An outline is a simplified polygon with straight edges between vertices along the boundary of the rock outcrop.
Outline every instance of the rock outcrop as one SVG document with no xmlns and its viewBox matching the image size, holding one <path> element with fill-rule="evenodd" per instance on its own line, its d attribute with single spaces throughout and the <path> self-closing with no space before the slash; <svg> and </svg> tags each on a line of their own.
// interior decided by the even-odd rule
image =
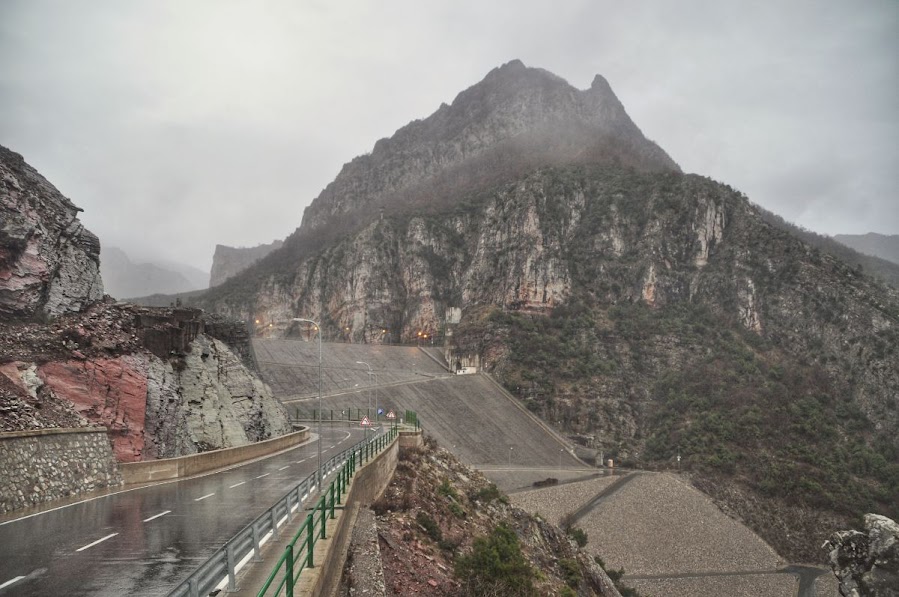
<svg viewBox="0 0 899 597">
<path fill-rule="evenodd" d="M 102 426 L 107 429 L 117 461 L 126 462 L 183 455 L 208 450 L 242 445 L 285 434 L 291 430 L 284 409 L 260 380 L 225 343 L 206 335 L 201 311 L 186 309 L 150 309 L 97 301 L 86 312 L 67 314 L 48 324 L 0 321 L 0 431 L 20 431 L 58 427 Z M 240 340 L 242 327 L 217 318 L 209 331 Z"/>
<path fill-rule="evenodd" d="M 0 317 L 24 318 L 54 316 L 71 311 L 78 311 L 103 296 L 103 286 L 99 271 L 99 239 L 83 227 L 77 216 L 79 209 L 17 154 L 0 145 Z"/>
<path fill-rule="evenodd" d="M 238 247 L 231 247 L 223 245 L 216 245 L 210 274 L 209 287 L 215 287 L 249 267 L 273 251 L 283 246 L 283 241 L 277 239 L 271 243 L 248 248 Z"/>
<path fill-rule="evenodd" d="M 899 524 L 889 518 L 874 514 L 867 514 L 864 518 L 865 532 L 845 531 L 834 533 L 822 547 L 827 550 L 830 563 L 833 571 L 840 583 L 840 593 L 845 597 L 899 597 Z"/>
</svg>

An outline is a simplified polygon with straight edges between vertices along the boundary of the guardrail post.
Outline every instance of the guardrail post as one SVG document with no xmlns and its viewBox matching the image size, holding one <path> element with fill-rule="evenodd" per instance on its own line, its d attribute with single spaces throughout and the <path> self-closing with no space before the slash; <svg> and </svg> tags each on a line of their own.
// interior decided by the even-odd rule
<svg viewBox="0 0 899 597">
<path fill-rule="evenodd" d="M 326 505 L 324 491 L 320 500 L 321 518 L 321 523 L 320 538 L 325 540 L 326 536 L 326 521 L 327 517 L 326 510 Z"/>
<path fill-rule="evenodd" d="M 307 561 L 306 566 L 310 568 L 314 566 L 313 552 L 314 544 L 314 518 L 313 513 L 307 514 L 306 526 L 307 532 L 306 541 Z"/>
<path fill-rule="evenodd" d="M 279 533 L 278 529 L 277 520 L 276 507 L 274 507 L 270 510 L 271 516 L 271 521 L 273 537 L 274 541 L 279 539 Z"/>
<path fill-rule="evenodd" d="M 294 564 L 293 543 L 287 545 L 287 558 L 286 563 L 287 567 L 286 572 L 286 593 L 287 597 L 294 597 Z"/>
<path fill-rule="evenodd" d="M 228 577 L 227 592 L 235 592 L 239 589 L 236 584 L 236 577 L 233 546 L 230 542 L 225 547 Z"/>
<path fill-rule="evenodd" d="M 331 508 L 330 517 L 332 520 L 335 519 L 335 487 L 333 482 L 330 486 L 330 498 Z"/>
<path fill-rule="evenodd" d="M 252 526 L 252 537 L 253 543 L 254 555 L 253 562 L 259 562 L 263 561 L 261 554 L 259 531 L 255 522 Z"/>
</svg>

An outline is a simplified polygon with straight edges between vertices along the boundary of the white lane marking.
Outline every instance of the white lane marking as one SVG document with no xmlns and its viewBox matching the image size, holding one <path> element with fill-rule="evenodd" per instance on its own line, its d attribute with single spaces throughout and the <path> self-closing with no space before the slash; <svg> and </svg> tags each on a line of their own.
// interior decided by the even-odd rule
<svg viewBox="0 0 899 597">
<path fill-rule="evenodd" d="M 286 465 L 286 466 L 279 468 L 278 471 L 282 471 L 288 468 L 289 468 L 290 465 Z"/>
<path fill-rule="evenodd" d="M 172 512 L 169 510 L 167 510 L 160 513 L 143 520 L 144 523 L 146 523 Z"/>
<path fill-rule="evenodd" d="M 296 461 L 297 465 L 298 464 L 302 463 L 306 461 L 306 459 L 304 459 L 302 460 Z"/>
<path fill-rule="evenodd" d="M 264 473 L 264 474 L 257 476 L 256 479 L 259 479 L 267 476 L 271 473 Z"/>
<path fill-rule="evenodd" d="M 194 501 L 200 501 L 215 495 L 215 492 L 214 492 L 212 493 L 211 493 L 195 499 Z"/>
<path fill-rule="evenodd" d="M 157 482 L 149 485 L 120 490 L 55 507 L 1 522 L 0 527 L 23 521 L 32 518 L 95 501 L 104 499 L 126 493 L 137 492 L 164 485 L 175 484 L 189 479 L 192 480 L 217 475 L 237 469 L 249 466 L 259 461 L 268 459 L 279 454 L 274 454 L 239 463 L 220 469 L 188 477 Z M 316 439 L 311 439 L 283 451 L 282 453 L 304 448 L 315 443 Z"/>
<path fill-rule="evenodd" d="M 100 539 L 80 548 L 75 551 L 80 552 L 85 550 L 96 545 L 113 537 L 119 534 L 117 533 L 113 533 Z"/>
<path fill-rule="evenodd" d="M 0 589 L 2 589 L 15 583 L 27 577 L 24 576 L 18 576 L 2 584 L 0 584 Z"/>
<path fill-rule="evenodd" d="M 235 484 L 229 487 L 230 488 L 234 488 L 242 485 L 246 483 L 246 481 L 242 481 L 242 482 Z"/>
</svg>

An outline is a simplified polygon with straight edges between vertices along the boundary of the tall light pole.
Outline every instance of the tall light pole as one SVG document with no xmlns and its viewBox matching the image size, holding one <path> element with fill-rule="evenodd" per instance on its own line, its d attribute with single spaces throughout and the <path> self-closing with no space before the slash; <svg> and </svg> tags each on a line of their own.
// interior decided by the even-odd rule
<svg viewBox="0 0 899 597">
<path fill-rule="evenodd" d="M 317 487 L 320 492 L 321 490 L 323 478 L 322 471 L 322 330 L 318 323 L 310 319 L 298 318 L 291 319 L 297 322 L 304 322 L 311 323 L 318 333 L 319 357 L 319 365 L 318 369 L 319 377 L 319 397 L 318 420 L 318 460 Z"/>
<path fill-rule="evenodd" d="M 366 362 L 361 361 L 357 361 L 356 364 L 362 364 L 367 366 L 369 375 L 369 381 L 368 404 L 368 408 L 367 413 L 370 413 L 371 407 L 371 398 L 373 383 L 373 372 L 371 366 Z M 367 439 L 367 431 L 368 427 L 365 427 L 365 436 Z"/>
</svg>

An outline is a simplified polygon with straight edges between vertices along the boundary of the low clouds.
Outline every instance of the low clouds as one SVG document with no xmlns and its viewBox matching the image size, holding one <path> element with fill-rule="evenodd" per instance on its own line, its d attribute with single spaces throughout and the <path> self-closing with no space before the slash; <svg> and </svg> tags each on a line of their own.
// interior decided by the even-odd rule
<svg viewBox="0 0 899 597">
<path fill-rule="evenodd" d="M 299 225 L 303 209 L 338 172 L 340 166 L 414 118 L 425 117 L 500 64 L 514 58 L 551 71 L 584 89 L 598 72 L 607 78 L 636 123 L 686 170 L 712 176 L 746 192 L 751 199 L 797 223 L 823 233 L 899 232 L 896 192 L 899 167 L 899 5 L 894 2 L 665 2 L 628 3 L 587 0 L 561 3 L 513 2 L 379 3 L 163 1 L 81 3 L 7 0 L 0 5 L 0 142 L 19 152 L 84 210 L 83 221 L 108 244 L 121 246 L 135 258 L 156 255 L 208 269 L 215 244 L 252 245 L 283 237 Z"/>
</svg>

